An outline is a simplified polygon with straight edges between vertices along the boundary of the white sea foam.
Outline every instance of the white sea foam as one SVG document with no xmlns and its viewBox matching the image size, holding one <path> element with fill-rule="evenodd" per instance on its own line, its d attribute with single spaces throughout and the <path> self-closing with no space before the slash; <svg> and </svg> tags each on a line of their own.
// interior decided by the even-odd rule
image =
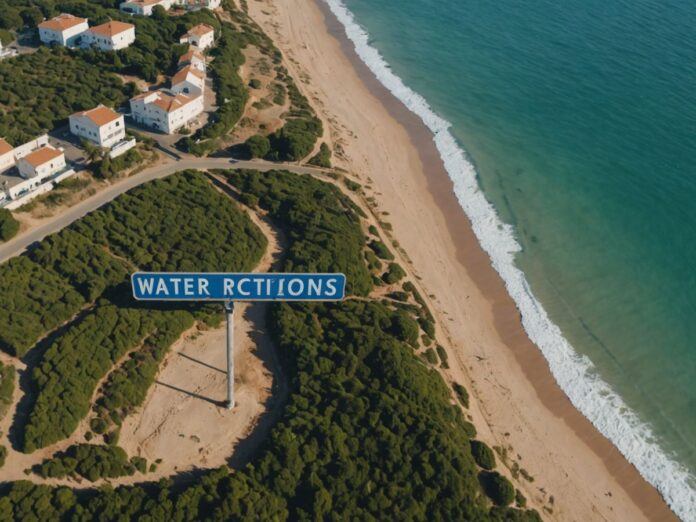
<svg viewBox="0 0 696 522">
<path fill-rule="evenodd" d="M 662 495 L 675 513 L 684 521 L 696 521 L 696 478 L 683 466 L 667 455 L 655 440 L 650 428 L 637 417 L 611 387 L 598 376 L 592 363 L 588 358 L 575 352 L 560 330 L 549 318 L 541 303 L 535 298 L 523 273 L 514 263 L 515 254 L 521 250 L 510 225 L 503 223 L 480 189 L 474 167 L 449 130 L 450 123 L 435 114 L 423 97 L 412 90 L 396 75 L 378 51 L 369 44 L 369 35 L 357 22 L 341 0 L 324 0 L 344 28 L 358 55 L 385 87 L 389 90 L 411 111 L 420 117 L 433 134 L 435 143 L 454 186 L 455 193 L 461 206 L 470 220 L 476 235 L 521 313 L 523 326 L 530 338 L 539 348 L 548 362 L 553 376 L 576 408 L 597 427 Z"/>
</svg>

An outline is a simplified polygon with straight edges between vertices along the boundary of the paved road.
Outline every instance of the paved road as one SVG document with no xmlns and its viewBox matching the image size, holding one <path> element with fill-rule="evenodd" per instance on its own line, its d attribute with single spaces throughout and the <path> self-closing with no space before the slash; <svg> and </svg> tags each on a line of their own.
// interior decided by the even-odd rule
<svg viewBox="0 0 696 522">
<path fill-rule="evenodd" d="M 52 217 L 49 221 L 16 237 L 8 242 L 0 244 L 0 263 L 23 253 L 29 246 L 51 234 L 58 231 L 129 190 L 146 182 L 165 177 L 179 171 L 188 169 L 239 168 L 251 168 L 264 171 L 274 169 L 281 169 L 303 174 L 321 172 L 321 169 L 284 164 L 280 165 L 261 161 L 238 161 L 227 158 L 203 158 L 201 159 L 186 159 L 152 167 L 112 185 L 89 198 Z"/>
</svg>

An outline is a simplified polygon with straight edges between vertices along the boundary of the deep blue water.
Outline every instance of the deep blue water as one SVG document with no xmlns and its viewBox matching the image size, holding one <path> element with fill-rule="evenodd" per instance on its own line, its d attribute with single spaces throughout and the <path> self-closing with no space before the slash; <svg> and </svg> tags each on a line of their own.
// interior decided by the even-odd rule
<svg viewBox="0 0 696 522">
<path fill-rule="evenodd" d="M 691 474 L 696 473 L 696 149 L 696 3 L 685 1 L 548 0 L 483 2 L 476 0 L 343 0 L 381 54 L 404 83 L 425 97 L 435 112 L 453 124 L 452 132 L 476 165 L 481 187 L 504 221 L 512 225 L 522 249 L 515 262 L 524 271 L 533 292 L 576 351 L 589 357 L 599 374 L 651 430 L 665 453 L 684 465 Z"/>
</svg>

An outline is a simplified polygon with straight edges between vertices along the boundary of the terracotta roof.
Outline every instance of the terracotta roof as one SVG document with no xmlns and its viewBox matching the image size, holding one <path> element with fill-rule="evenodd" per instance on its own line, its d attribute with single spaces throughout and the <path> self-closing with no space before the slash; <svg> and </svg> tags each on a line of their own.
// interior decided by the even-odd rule
<svg viewBox="0 0 696 522">
<path fill-rule="evenodd" d="M 190 48 L 190 50 L 180 57 L 178 63 L 191 62 L 195 58 L 205 62 L 205 59 L 203 55 L 200 51 Z"/>
<path fill-rule="evenodd" d="M 196 98 L 189 97 L 182 94 L 172 95 L 166 93 L 160 92 L 158 98 L 152 102 L 167 113 L 170 113 L 184 106 L 193 101 Z"/>
<path fill-rule="evenodd" d="M 199 37 L 214 31 L 214 28 L 206 24 L 198 24 L 190 29 L 185 35 L 194 35 Z"/>
<path fill-rule="evenodd" d="M 63 13 L 49 20 L 43 22 L 38 25 L 38 27 L 55 31 L 61 32 L 80 24 L 87 22 L 87 19 L 74 16 L 70 14 Z"/>
<path fill-rule="evenodd" d="M 95 34 L 106 37 L 112 37 L 135 27 L 134 25 L 117 21 L 112 21 L 96 26 L 90 28 L 89 31 Z"/>
<path fill-rule="evenodd" d="M 44 164 L 63 155 L 63 152 L 49 146 L 45 146 L 34 151 L 23 157 L 22 160 L 25 161 L 35 168 Z"/>
<path fill-rule="evenodd" d="M 7 142 L 2 138 L 0 138 L 0 155 L 3 155 L 14 150 L 14 148 Z"/>
<path fill-rule="evenodd" d="M 72 116 L 83 116 L 91 120 L 96 125 L 100 127 L 121 118 L 121 115 L 107 107 L 101 105 L 91 110 L 76 113 Z"/>
<path fill-rule="evenodd" d="M 179 70 L 172 78 L 171 83 L 175 85 L 183 81 L 187 80 L 189 74 L 192 74 L 200 79 L 204 79 L 205 75 L 201 72 L 190 65 L 188 65 Z"/>
</svg>

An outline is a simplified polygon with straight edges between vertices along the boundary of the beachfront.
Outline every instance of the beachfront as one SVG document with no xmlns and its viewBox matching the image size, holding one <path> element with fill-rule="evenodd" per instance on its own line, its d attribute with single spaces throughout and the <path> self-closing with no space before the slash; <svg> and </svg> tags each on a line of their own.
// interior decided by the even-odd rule
<svg viewBox="0 0 696 522">
<path fill-rule="evenodd" d="M 449 344 L 452 377 L 468 381 L 479 399 L 473 414 L 477 425 L 488 428 L 487 439 L 509 449 L 510 461 L 536 478 L 523 492 L 548 515 L 564 519 L 613 519 L 620 513 L 622 519 L 667 519 L 673 516 L 657 492 L 642 479 L 626 459 L 577 412 L 556 384 L 543 357 L 521 328 L 517 309 L 478 244 L 456 200 L 429 131 L 376 81 L 364 65 L 357 59 L 340 26 L 323 3 L 270 1 L 249 3 L 252 16 L 275 38 L 277 44 L 290 58 L 295 77 L 308 79 L 303 89 L 313 97 L 335 148 L 344 151 L 339 157 L 340 166 L 359 175 L 370 188 L 385 219 L 394 226 L 394 236 L 408 254 L 417 273 L 433 295 Z"/>
</svg>

